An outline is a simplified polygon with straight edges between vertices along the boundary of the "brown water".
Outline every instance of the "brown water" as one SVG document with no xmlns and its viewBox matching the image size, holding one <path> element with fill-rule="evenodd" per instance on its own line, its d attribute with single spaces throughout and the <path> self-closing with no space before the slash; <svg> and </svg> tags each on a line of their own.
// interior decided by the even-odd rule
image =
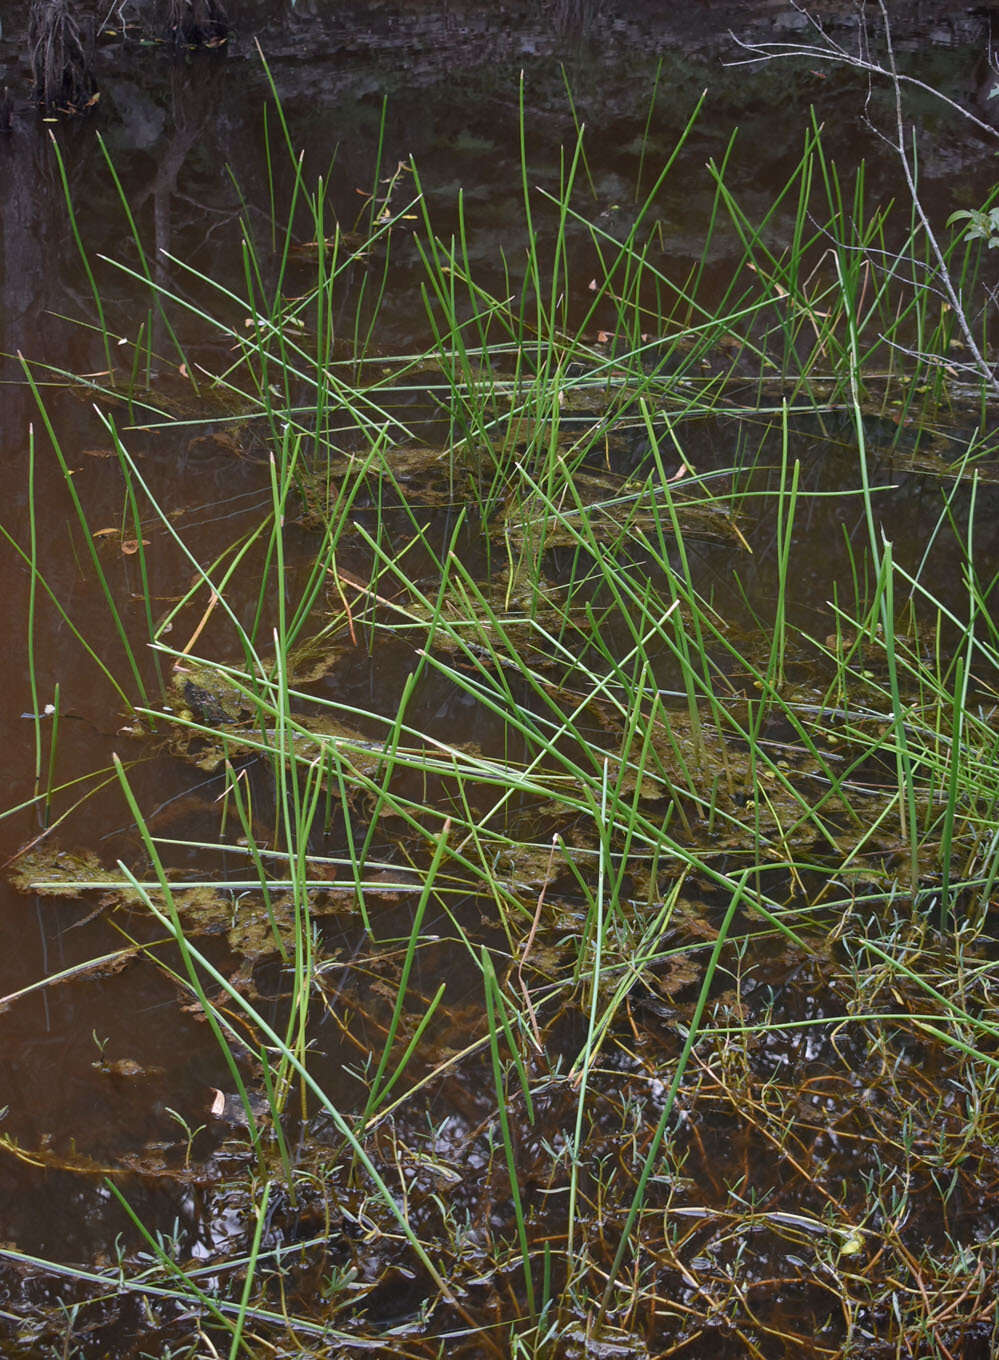
<svg viewBox="0 0 999 1360">
<path fill-rule="evenodd" d="M 663 260 L 677 267 L 696 256 L 713 189 L 703 167 L 739 131 L 727 180 L 751 210 L 766 204 L 798 158 L 808 107 L 827 125 L 827 152 L 849 167 L 862 155 L 886 195 L 899 187 L 891 157 L 863 123 L 862 82 L 824 69 L 724 67 L 722 27 L 743 11 L 690 5 L 559 28 L 515 8 L 502 19 L 472 10 L 377 9 L 357 26 L 298 5 L 264 36 L 293 140 L 313 175 L 334 157 L 335 206 L 348 223 L 369 187 L 386 99 L 384 166 L 415 156 L 440 232 L 449 230 L 459 188 L 472 226 L 472 262 L 499 284 L 502 258 L 522 259 L 525 245 L 520 184 L 518 82 L 523 70 L 530 182 L 557 186 L 560 147 L 574 141 L 574 116 L 586 126 L 593 215 L 612 228 L 631 212 L 647 115 L 652 163 L 673 145 L 703 88 L 709 101 L 662 195 Z M 121 1181 L 143 1222 L 177 1234 L 182 1256 L 206 1258 L 241 1225 L 238 1193 L 228 1216 L 217 1176 L 232 1129 L 208 1117 L 213 1089 L 232 1085 L 206 1026 L 178 1007 L 175 989 L 150 965 L 122 956 L 112 966 L 16 1000 L 1 1014 L 0 1103 L 8 1108 L 1 1129 L 45 1166 L 0 1150 L 0 1238 L 55 1261 L 94 1262 L 139 1238 L 101 1178 L 141 1158 L 140 1174 Z M 249 46 L 249 26 L 224 53 L 180 56 L 115 38 L 103 49 L 100 111 L 90 120 L 46 125 L 22 107 L 0 149 L 3 220 L 0 350 L 67 372 L 98 372 L 104 360 L 94 334 L 61 318 L 92 318 L 92 301 L 72 238 L 49 138 L 53 131 L 65 159 L 79 226 L 91 257 L 135 258 L 96 136 L 101 133 L 146 239 L 228 287 L 242 282 L 233 228 L 240 204 L 227 169 L 261 221 L 270 209 L 262 123 L 268 83 Z M 60 779 L 67 780 L 142 754 L 132 783 L 158 834 L 212 838 L 219 781 L 124 735 L 122 705 L 51 607 L 40 608 L 33 646 L 40 704 L 61 687 Z M 88 565 L 65 485 L 15 361 L 5 358 L 0 411 L 4 527 L 21 546 L 28 542 L 28 429 L 35 431 L 41 561 L 49 584 L 97 653 L 121 676 L 124 657 Z M 129 450 L 203 562 L 234 540 L 270 497 L 262 451 L 238 459 L 223 442 L 180 430 L 129 434 Z M 0 882 L 0 997 L 56 972 L 128 947 L 94 902 L 21 894 Z M 26 641 L 29 575 L 14 551 L 2 548 L 5 647 L 0 655 L 0 743 L 8 804 L 31 797 L 34 753 Z M 122 475 L 85 394 L 56 392 L 46 402 L 93 525 L 121 524 Z M 995 173 L 991 146 L 942 118 L 928 101 L 922 161 L 926 202 L 939 211 L 984 201 Z M 980 47 L 970 20 L 931 16 L 898 39 L 914 69 L 959 98 L 969 98 Z M 816 499 L 798 529 L 812 544 L 795 602 L 803 621 L 823 613 L 831 581 L 847 572 L 840 524 L 859 529 L 854 503 Z M 114 784 L 76 811 L 62 842 L 96 851 L 104 865 L 138 860 L 139 840 Z M 941 507 L 938 479 L 900 471 L 884 516 L 891 516 L 898 557 L 915 563 Z M 378 343 L 407 349 L 427 336 L 414 250 L 397 251 Z M 411 658 L 384 653 L 337 670 L 339 693 L 392 712 Z M 358 1059 L 331 1021 L 318 1030 L 318 1071 L 334 1098 L 349 1107 L 359 1099 L 359 1083 L 342 1069 Z M 96 264 L 111 331 L 133 336 L 144 316 L 145 296 L 122 272 Z M 837 490 L 836 447 L 819 438 L 801 445 L 803 491 Z M 773 582 L 772 526 L 761 524 L 744 587 L 754 601 L 766 600 Z M 195 1146 L 200 1167 L 219 1154 L 207 1185 L 176 1173 L 184 1139 L 169 1108 L 205 1129 Z M 154 596 L 171 597 L 188 570 L 160 533 L 151 552 Z M 764 1155 L 723 1111 L 703 1160 Z M 724 546 L 705 546 L 699 568 L 722 604 L 739 607 Z M 463 699 L 442 686 L 421 699 L 426 720 L 452 732 L 465 721 Z M 34 811 L 0 821 L 0 860 L 11 856 L 43 830 Z M 727 464 L 732 431 L 719 426 L 692 434 L 694 462 Z M 359 928 L 333 914 L 323 920 L 326 944 L 349 958 L 360 942 Z M 441 945 L 418 982 L 427 995 L 463 961 L 460 951 Z M 136 562 L 110 548 L 104 561 L 123 601 L 137 591 Z M 988 516 L 976 542 L 983 562 L 999 563 L 999 516 Z M 449 1091 L 451 1116 L 471 1130 L 479 1113 L 474 1093 Z M 780 33 L 784 7 L 745 7 L 755 31 Z M 960 582 L 960 561 L 941 546 L 935 577 Z M 389 896 L 379 907 L 386 935 L 401 907 Z M 379 1305 L 387 1316 L 408 1306 L 401 1288 Z M 721 290 L 729 261 L 721 249 L 709 267 Z M 10 1280 L 6 1307 L 17 1314 L 19 1284 Z M 808 1299 L 785 1303 L 789 1315 L 816 1306 Z M 312 541 L 302 529 L 297 547 L 305 561 Z M 585 306 L 587 272 L 580 270 L 578 306 Z M 142 637 L 138 603 L 125 616 Z M 205 344 L 192 322 L 186 340 Z"/>
</svg>

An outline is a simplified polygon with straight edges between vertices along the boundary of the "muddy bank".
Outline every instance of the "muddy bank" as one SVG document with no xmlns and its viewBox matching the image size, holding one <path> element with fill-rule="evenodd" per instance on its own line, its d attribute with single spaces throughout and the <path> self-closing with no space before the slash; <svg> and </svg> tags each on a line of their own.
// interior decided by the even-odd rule
<svg viewBox="0 0 999 1360">
<path fill-rule="evenodd" d="M 39 51 L 54 24 L 59 23 L 57 59 L 89 66 L 86 82 L 68 89 L 63 103 L 87 104 L 87 93 L 157 62 L 159 46 L 187 53 L 201 43 L 229 60 L 256 60 L 258 42 L 272 62 L 299 64 L 292 88 L 332 101 L 339 93 L 339 76 L 351 83 L 351 66 L 363 63 L 366 76 L 434 82 L 458 72 L 546 57 L 573 57 L 583 48 L 604 56 L 625 51 L 681 55 L 696 63 L 721 56 L 735 57 L 732 33 L 749 40 L 807 40 L 813 31 L 809 16 L 782 0 L 686 0 L 680 3 L 656 0 L 510 0 L 498 5 L 465 0 L 391 0 L 370 4 L 268 3 L 264 0 L 203 0 L 196 23 L 192 7 L 169 0 L 149 0 L 129 6 L 123 18 L 112 8 L 84 3 L 67 6 L 59 0 L 22 1 L 8 7 L 0 44 L 0 80 L 9 90 L 13 120 L 27 113 L 49 53 Z M 974 6 L 914 0 L 890 6 L 898 49 L 987 45 L 990 21 L 999 6 L 990 3 Z M 808 13 L 851 47 L 864 10 L 846 0 L 810 5 Z M 316 79 L 314 63 L 335 65 L 338 79 Z M 968 95 L 983 72 L 968 71 Z M 869 20 L 877 19 L 876 6 L 866 6 Z"/>
</svg>

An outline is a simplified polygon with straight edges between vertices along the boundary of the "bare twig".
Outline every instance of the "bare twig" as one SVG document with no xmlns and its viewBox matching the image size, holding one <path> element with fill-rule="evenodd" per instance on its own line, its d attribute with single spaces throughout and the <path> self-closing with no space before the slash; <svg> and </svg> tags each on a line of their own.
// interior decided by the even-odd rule
<svg viewBox="0 0 999 1360">
<path fill-rule="evenodd" d="M 994 393 L 999 394 L 999 380 L 981 352 L 968 323 L 962 299 L 952 281 L 945 257 L 919 198 L 913 168 L 906 147 L 908 136 L 902 110 L 901 83 L 896 63 L 888 13 L 885 0 L 879 0 L 889 60 L 889 68 L 895 99 L 896 140 L 892 144 L 898 155 L 913 206 L 918 216 L 937 263 L 940 281 L 946 293 L 965 344 L 977 369 Z"/>
<path fill-rule="evenodd" d="M 981 131 L 992 138 L 999 139 L 999 129 L 979 118 L 966 107 L 931 85 L 915 77 L 884 67 L 870 57 L 862 15 L 859 33 L 859 51 L 854 53 L 830 37 L 822 27 L 797 0 L 791 0 L 793 7 L 807 17 L 823 40 L 824 46 L 798 42 L 748 42 L 731 31 L 730 36 L 738 47 L 752 55 L 737 61 L 723 63 L 730 66 L 749 65 L 761 62 L 794 58 L 805 59 L 811 62 L 822 61 L 847 66 L 864 72 L 872 77 L 880 77 L 897 84 L 910 85 L 931 95 L 970 121 Z"/>
<path fill-rule="evenodd" d="M 867 120 L 872 130 L 898 157 L 913 207 L 935 260 L 937 284 L 950 307 L 971 362 L 961 366 L 973 371 L 993 395 L 999 395 L 999 379 L 975 338 L 969 323 L 964 302 L 952 279 L 945 255 L 920 199 L 908 145 L 912 130 L 906 126 L 902 104 L 902 85 L 911 85 L 932 95 L 967 119 L 977 128 L 993 138 L 999 138 L 999 131 L 927 83 L 898 71 L 886 1 L 878 0 L 884 31 L 888 65 L 883 65 L 871 57 L 863 13 L 858 9 L 859 21 L 857 51 L 853 52 L 831 37 L 814 17 L 796 0 L 792 0 L 795 9 L 806 16 L 821 40 L 818 45 L 800 42 L 748 42 L 732 35 L 737 45 L 752 55 L 743 62 L 728 63 L 734 65 L 793 58 L 830 62 L 866 73 L 871 81 L 881 77 L 890 83 L 894 97 L 894 127 L 891 135 L 886 135 Z M 933 356 L 920 355 L 925 360 Z"/>
</svg>

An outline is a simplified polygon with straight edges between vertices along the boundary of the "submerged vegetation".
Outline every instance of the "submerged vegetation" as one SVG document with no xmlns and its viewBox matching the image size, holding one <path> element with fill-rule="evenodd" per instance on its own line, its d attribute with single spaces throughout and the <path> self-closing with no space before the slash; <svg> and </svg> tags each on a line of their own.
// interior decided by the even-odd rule
<svg viewBox="0 0 999 1360">
<path fill-rule="evenodd" d="M 164 1099 L 154 1140 L 109 1154 L 57 1133 L 29 1145 L 11 1112 L 2 1147 L 30 1165 L 106 1182 L 130 1228 L 92 1262 L 43 1261 L 5 1245 L 9 1353 L 264 1356 L 365 1350 L 409 1356 L 987 1356 L 996 1345 L 999 1260 L 994 904 L 999 867 L 996 562 L 979 547 L 995 508 L 995 426 L 983 240 L 933 234 L 922 207 L 876 202 L 862 168 L 845 180 L 811 125 L 787 184 L 761 216 L 742 208 L 719 161 L 701 258 L 677 270 L 661 206 L 698 107 L 673 152 L 614 219 L 588 214 L 586 133 L 566 149 L 557 187 L 535 188 L 521 122 L 527 260 L 479 269 L 463 202 L 447 236 L 438 230 L 415 164 L 378 165 L 358 221 L 336 221 L 329 173 L 309 182 L 279 109 L 266 147 L 273 199 L 265 233 L 247 208 L 237 244 L 242 277 L 209 279 L 178 259 L 154 266 L 123 195 L 133 246 L 115 267 L 148 286 L 148 316 L 137 333 L 115 318 L 107 262 L 86 258 L 105 371 L 88 377 L 25 363 L 42 431 L 64 470 L 90 577 L 105 598 L 113 641 L 93 644 L 48 576 L 40 533 L 13 543 L 31 577 L 30 647 L 54 610 L 127 718 L 100 770 L 60 776 L 61 695 L 32 667 L 39 835 L 12 867 L 23 890 L 78 899 L 119 931 L 122 945 L 3 1000 L 150 971 L 185 1034 L 211 1031 L 221 1084 L 181 1110 Z M 155 465 L 134 452 L 152 429 L 255 466 L 259 494 L 227 546 L 209 552 L 157 492 Z M 52 386 L 89 396 L 120 470 L 120 519 L 109 532 L 78 493 L 53 409 Z M 117 861 L 80 844 L 75 821 L 113 787 L 130 823 Z M 210 1250 L 134 1208 L 137 1186 L 171 1187 L 178 1216 L 212 1225 Z M 400 353 L 383 312 L 400 279 L 422 305 L 425 343 Z M 95 1037 L 94 1073 L 121 1088 L 156 1076 Z M 189 767 L 183 816 L 157 794 L 156 771 Z"/>
</svg>

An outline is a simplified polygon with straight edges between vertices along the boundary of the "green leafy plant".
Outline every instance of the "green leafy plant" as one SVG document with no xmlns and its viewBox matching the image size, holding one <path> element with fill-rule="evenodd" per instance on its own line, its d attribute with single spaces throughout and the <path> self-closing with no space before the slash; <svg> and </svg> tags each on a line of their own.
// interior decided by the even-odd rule
<svg viewBox="0 0 999 1360">
<path fill-rule="evenodd" d="M 999 247 L 999 206 L 994 206 L 988 209 L 957 210 L 948 218 L 947 225 L 952 226 L 959 222 L 965 222 L 964 236 L 967 241 L 981 240 L 985 241 L 989 249 Z"/>
</svg>

